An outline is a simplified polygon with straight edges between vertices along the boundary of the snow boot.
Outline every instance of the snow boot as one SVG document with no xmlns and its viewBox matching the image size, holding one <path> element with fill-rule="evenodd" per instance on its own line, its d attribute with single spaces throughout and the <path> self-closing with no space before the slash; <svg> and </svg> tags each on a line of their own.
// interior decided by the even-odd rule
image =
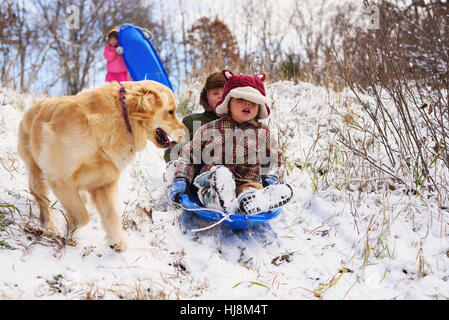
<svg viewBox="0 0 449 320">
<path fill-rule="evenodd" d="M 239 206 L 239 211 L 243 214 L 248 214 L 250 215 L 257 214 L 271 210 L 283 206 L 291 200 L 293 196 L 293 191 L 289 184 L 285 184 L 280 183 L 276 184 L 270 185 L 262 189 L 252 192 L 248 192 L 241 195 L 238 200 Z"/>
<path fill-rule="evenodd" d="M 200 175 L 195 179 L 194 183 L 199 189 L 198 193 L 200 200 L 205 207 L 214 208 L 224 211 L 226 213 L 230 213 L 237 209 L 235 203 L 235 183 L 232 172 L 224 166 L 220 165 L 219 166 L 215 166 L 210 170 Z"/>
</svg>

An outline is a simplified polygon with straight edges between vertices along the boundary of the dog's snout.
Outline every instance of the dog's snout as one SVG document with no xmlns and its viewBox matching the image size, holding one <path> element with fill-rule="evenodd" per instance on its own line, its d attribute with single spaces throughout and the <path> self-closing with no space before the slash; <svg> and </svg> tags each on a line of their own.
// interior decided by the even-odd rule
<svg viewBox="0 0 449 320">
<path fill-rule="evenodd" d="M 174 140 L 179 143 L 180 142 L 181 142 L 188 133 L 188 132 L 187 128 L 183 125 L 181 128 L 173 130 L 170 135 L 172 138 Z"/>
<path fill-rule="evenodd" d="M 180 125 L 179 132 L 180 132 L 177 138 L 178 139 L 177 142 L 181 142 L 186 136 L 187 134 L 188 136 L 188 132 L 189 132 L 186 126 L 182 123 L 180 123 Z"/>
</svg>

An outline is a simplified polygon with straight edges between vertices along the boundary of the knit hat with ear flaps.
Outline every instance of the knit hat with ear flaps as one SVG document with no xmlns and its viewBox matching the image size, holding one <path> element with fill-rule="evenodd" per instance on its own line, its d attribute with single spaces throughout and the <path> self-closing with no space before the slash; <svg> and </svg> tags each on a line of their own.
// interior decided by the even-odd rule
<svg viewBox="0 0 449 320">
<path fill-rule="evenodd" d="M 217 103 L 215 109 L 217 115 L 225 114 L 229 113 L 229 102 L 231 98 L 242 98 L 257 104 L 260 106 L 258 116 L 259 119 L 266 119 L 270 114 L 270 109 L 267 103 L 268 101 L 266 97 L 265 90 L 263 82 L 267 76 L 263 73 L 259 73 L 254 76 L 241 75 L 235 74 L 228 70 L 223 70 L 222 72 L 226 80 L 223 94 L 221 98 Z"/>
<path fill-rule="evenodd" d="M 200 99 L 200 104 L 206 109 L 211 107 L 215 107 L 213 105 L 209 107 L 208 101 L 207 98 L 207 92 L 212 89 L 219 88 L 223 88 L 225 84 L 225 79 L 222 73 L 223 72 L 216 72 L 211 74 L 207 77 L 206 82 L 201 92 Z"/>
</svg>

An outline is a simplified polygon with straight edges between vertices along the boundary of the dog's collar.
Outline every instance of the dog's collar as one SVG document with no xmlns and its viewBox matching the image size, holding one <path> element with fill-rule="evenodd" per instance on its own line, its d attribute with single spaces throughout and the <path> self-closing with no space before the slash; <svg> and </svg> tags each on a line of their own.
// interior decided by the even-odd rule
<svg viewBox="0 0 449 320">
<path fill-rule="evenodd" d="M 132 132 L 131 125 L 130 125 L 128 117 L 127 106 L 125 100 L 125 89 L 123 85 L 119 82 L 120 88 L 119 95 L 120 93 L 120 100 L 122 108 L 122 114 L 124 118 L 127 129 L 131 134 Z"/>
</svg>

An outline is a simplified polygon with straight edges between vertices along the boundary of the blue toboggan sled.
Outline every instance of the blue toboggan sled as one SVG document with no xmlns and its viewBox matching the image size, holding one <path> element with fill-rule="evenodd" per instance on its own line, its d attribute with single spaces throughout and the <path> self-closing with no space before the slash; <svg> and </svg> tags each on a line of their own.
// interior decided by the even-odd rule
<svg viewBox="0 0 449 320">
<path fill-rule="evenodd" d="M 198 216 L 204 220 L 215 223 L 221 223 L 226 227 L 232 229 L 246 229 L 251 228 L 260 223 L 266 222 L 278 216 L 282 212 L 282 208 L 276 208 L 276 209 L 252 215 L 246 215 L 237 213 L 226 216 L 220 211 L 203 207 L 200 202 L 197 196 L 185 194 L 181 194 L 180 199 L 180 204 L 186 211 L 193 212 Z"/>
<path fill-rule="evenodd" d="M 151 34 L 148 30 L 129 24 L 125 24 L 120 28 L 118 36 L 119 45 L 123 47 L 124 51 L 122 57 L 133 81 L 148 80 L 156 81 L 163 84 L 168 87 L 173 91 L 173 89 L 166 71 L 157 53 L 150 40 Z"/>
</svg>

